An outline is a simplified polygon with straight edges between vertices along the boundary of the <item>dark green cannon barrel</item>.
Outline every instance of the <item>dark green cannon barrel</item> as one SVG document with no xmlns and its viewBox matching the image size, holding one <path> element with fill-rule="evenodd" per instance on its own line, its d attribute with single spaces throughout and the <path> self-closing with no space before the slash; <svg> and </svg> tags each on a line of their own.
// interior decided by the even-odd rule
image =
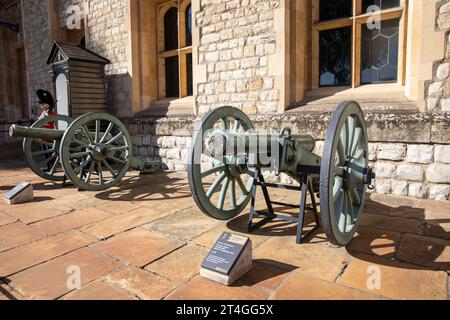
<svg viewBox="0 0 450 320">
<path fill-rule="evenodd" d="M 12 125 L 9 130 L 10 137 L 19 137 L 32 138 L 41 139 L 58 140 L 62 139 L 65 132 L 64 130 L 60 130 L 40 128 L 33 128 L 25 127 L 14 125 Z"/>
</svg>

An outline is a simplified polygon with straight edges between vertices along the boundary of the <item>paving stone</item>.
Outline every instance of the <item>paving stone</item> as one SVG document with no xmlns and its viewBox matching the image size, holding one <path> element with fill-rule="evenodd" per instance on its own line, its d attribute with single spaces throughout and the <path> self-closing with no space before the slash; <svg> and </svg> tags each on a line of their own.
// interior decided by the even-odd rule
<svg viewBox="0 0 450 320">
<path fill-rule="evenodd" d="M 119 214 L 135 210 L 141 208 L 141 206 L 128 201 L 111 201 L 107 202 L 96 207 L 99 209 L 104 210 L 115 214 Z"/>
<path fill-rule="evenodd" d="M 205 248 L 195 245 L 187 245 L 152 263 L 145 268 L 145 269 L 163 276 L 164 277 L 179 283 L 185 283 L 197 275 L 198 275 L 202 263 L 209 251 Z"/>
<path fill-rule="evenodd" d="M 422 224 L 419 220 L 413 219 L 409 219 L 397 217 L 390 217 L 382 216 L 371 214 L 362 214 L 360 221 L 360 225 L 364 226 L 400 232 L 408 232 L 413 233 L 422 234 L 423 231 Z"/>
<path fill-rule="evenodd" d="M 159 300 L 165 297 L 176 288 L 175 283 L 161 277 L 134 267 L 125 267 L 106 276 L 106 281 L 111 283 L 115 286 L 130 292 L 144 300 Z"/>
<path fill-rule="evenodd" d="M 264 259 L 266 263 L 270 263 L 275 265 L 282 263 L 297 267 L 296 271 L 305 273 L 311 276 L 326 280 L 333 281 L 337 278 L 343 268 L 346 257 L 346 252 L 345 248 L 336 248 L 331 246 L 327 243 L 319 244 L 314 244 L 304 243 L 298 246 L 295 242 L 295 237 L 273 237 L 256 249 L 254 255 L 255 259 Z"/>
<path fill-rule="evenodd" d="M 396 299 L 447 299 L 447 273 L 442 271 L 434 271 L 428 270 L 411 265 L 394 261 L 363 255 L 358 255 L 358 258 L 354 257 L 341 278 L 338 283 L 347 286 Z M 381 275 L 380 282 L 380 289 L 368 289 L 370 277 L 374 275 L 371 269 L 378 267 Z"/>
<path fill-rule="evenodd" d="M 445 240 L 436 238 L 426 237 L 410 234 L 404 234 L 400 242 L 397 256 L 400 260 L 411 263 L 440 270 L 449 271 L 450 273 L 450 240 Z"/>
<path fill-rule="evenodd" d="M 86 235 L 76 231 L 65 232 L 54 237 L 50 237 L 40 240 L 31 243 L 2 253 L 0 253 L 0 274 L 5 277 L 56 257 L 85 246 L 89 245 L 94 239 Z"/>
<path fill-rule="evenodd" d="M 42 238 L 44 236 L 37 230 L 20 222 L 12 224 L 0 227 L 0 252 L 4 251 L 26 244 Z"/>
<path fill-rule="evenodd" d="M 50 236 L 63 232 L 79 228 L 83 226 L 91 224 L 108 218 L 114 215 L 109 212 L 93 207 L 86 209 L 74 211 L 65 215 L 52 218 L 42 221 L 33 224 L 38 230 Z"/>
<path fill-rule="evenodd" d="M 277 300 L 367 300 L 382 299 L 383 297 L 360 290 L 339 285 L 331 282 L 320 280 L 304 275 L 297 273 L 292 274 L 274 294 L 273 298 Z"/>
<path fill-rule="evenodd" d="M 201 246 L 205 247 L 209 249 L 212 248 L 217 241 L 220 236 L 223 232 L 229 232 L 248 237 L 252 240 L 253 249 L 257 248 L 259 245 L 268 240 L 268 235 L 261 235 L 253 234 L 246 232 L 239 232 L 234 229 L 233 230 L 224 225 L 220 225 L 214 228 L 207 232 L 200 235 L 192 240 L 192 242 Z"/>
<path fill-rule="evenodd" d="M 145 224 L 169 214 L 169 212 L 166 213 L 148 208 L 141 208 L 136 210 L 118 215 L 112 217 L 93 224 L 82 228 L 83 232 L 85 232 L 99 239 L 105 239 L 113 235 L 136 227 Z"/>
<path fill-rule="evenodd" d="M 222 223 L 220 221 L 210 218 L 205 215 L 198 210 L 192 210 L 186 209 L 186 210 L 172 214 L 144 226 L 145 229 L 165 234 L 184 240 L 190 240 Z"/>
<path fill-rule="evenodd" d="M 397 208 L 391 208 L 389 211 L 389 216 L 395 217 L 399 217 L 411 219 L 416 219 L 422 221 L 423 221 L 425 217 L 425 213 L 423 209 L 422 208 L 410 207 L 399 207 Z"/>
<path fill-rule="evenodd" d="M 122 300 L 136 300 L 136 298 L 129 294 L 110 285 L 100 281 L 96 281 L 89 284 L 81 289 L 67 295 L 62 299 L 67 300 Z"/>
<path fill-rule="evenodd" d="M 143 206 L 159 210 L 165 212 L 169 211 L 174 212 L 189 208 L 196 206 L 194 200 L 190 191 L 185 193 L 177 189 L 175 193 L 168 193 L 166 189 L 164 193 L 153 193 L 151 197 L 146 201 L 138 202 Z"/>
<path fill-rule="evenodd" d="M 10 285 L 23 295 L 26 299 L 41 300 L 56 299 L 73 290 L 66 285 L 69 278 L 68 268 L 72 266 L 77 266 L 80 270 L 80 280 L 82 285 L 90 282 L 106 274 L 119 267 L 121 265 L 117 261 L 105 255 L 88 248 L 83 248 L 45 263 L 26 270 L 10 277 Z"/>
<path fill-rule="evenodd" d="M 282 263 L 276 265 L 268 263 L 265 263 L 265 260 L 253 260 L 253 267 L 248 273 L 244 275 L 240 282 L 246 284 L 250 286 L 255 286 L 262 287 L 266 289 L 271 291 L 276 290 L 287 277 L 288 277 L 289 273 L 297 268 L 293 266 Z"/>
<path fill-rule="evenodd" d="M 370 199 L 373 201 L 386 206 L 389 207 L 395 208 L 402 207 L 415 207 L 417 204 L 418 200 L 414 198 L 406 197 L 394 196 L 374 193 L 370 195 Z"/>
<path fill-rule="evenodd" d="M 434 237 L 450 240 L 450 210 L 445 212 L 445 208 L 449 206 L 444 204 L 437 208 L 429 207 L 428 209 L 424 209 L 425 211 L 425 234 L 429 236 Z"/>
<path fill-rule="evenodd" d="M 357 233 L 350 243 L 346 248 L 351 252 L 358 252 L 382 257 L 389 258 L 393 258 L 396 251 L 396 246 L 400 237 L 400 233 L 380 229 L 372 228 L 368 228 L 363 226 L 359 226 Z"/>
<path fill-rule="evenodd" d="M 16 219 L 15 219 L 8 215 L 3 213 L 0 213 L 0 226 L 4 226 L 15 222 L 18 220 Z"/>
<path fill-rule="evenodd" d="M 238 285 L 232 286 L 225 286 L 198 276 L 169 296 L 167 300 L 219 300 L 223 301 L 238 300 L 264 300 L 268 298 L 268 292 L 262 289 L 254 287 Z"/>
<path fill-rule="evenodd" d="M 50 201 L 43 202 L 35 202 L 24 204 L 11 206 L 10 210 L 7 210 L 7 214 L 27 224 L 62 215 L 72 211 L 72 208 L 61 204 L 56 204 Z"/>
<path fill-rule="evenodd" d="M 381 203 L 367 199 L 364 205 L 363 212 L 364 213 L 376 214 L 381 215 L 388 215 L 391 208 L 391 207 Z"/>
<path fill-rule="evenodd" d="M 184 243 L 180 241 L 168 238 L 159 234 L 155 234 L 145 230 L 140 229 L 136 229 L 123 233 L 119 234 L 103 242 L 99 242 L 93 245 L 94 248 L 104 251 L 123 261 L 142 267 L 160 258 L 184 245 Z"/>
<path fill-rule="evenodd" d="M 0 301 L 5 301 L 22 300 L 25 298 L 19 293 L 8 286 L 4 283 L 0 281 Z"/>
</svg>

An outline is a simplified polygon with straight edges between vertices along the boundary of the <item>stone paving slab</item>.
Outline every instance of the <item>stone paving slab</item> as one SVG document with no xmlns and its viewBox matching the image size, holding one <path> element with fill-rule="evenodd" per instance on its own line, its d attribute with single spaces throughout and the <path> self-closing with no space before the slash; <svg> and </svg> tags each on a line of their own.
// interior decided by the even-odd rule
<svg viewBox="0 0 450 320">
<path fill-rule="evenodd" d="M 69 185 L 65 188 L 37 177 L 17 162 L 11 167 L 3 159 L 0 163 L 0 191 L 5 192 L 22 181 L 31 181 L 35 189 L 36 201 L 22 205 L 10 206 L 0 200 L 0 300 L 29 299 L 216 299 L 224 300 L 241 299 L 448 299 L 450 262 L 450 203 L 374 194 L 367 200 L 361 225 L 353 241 L 344 249 L 330 245 L 321 228 L 301 245 L 295 245 L 295 225 L 284 222 L 275 221 L 252 234 L 247 233 L 248 211 L 227 223 L 207 218 L 197 207 L 190 192 L 185 172 L 165 172 L 141 176 L 131 171 L 118 186 L 104 192 L 79 192 Z M 199 277 L 200 265 L 209 250 L 223 231 L 249 236 L 252 240 L 254 251 L 254 268 L 230 288 Z M 79 266 L 81 270 L 81 290 L 67 289 L 67 266 Z M 280 201 L 298 203 L 298 193 L 282 190 L 274 190 L 274 198 Z M 367 285 L 373 270 L 380 270 L 380 289 Z M 284 214 L 297 215 L 299 210 L 280 208 Z M 308 216 L 306 222 L 309 228 L 313 225 L 312 217 Z M 264 209 L 264 203 L 258 202 L 258 209 Z"/>
</svg>

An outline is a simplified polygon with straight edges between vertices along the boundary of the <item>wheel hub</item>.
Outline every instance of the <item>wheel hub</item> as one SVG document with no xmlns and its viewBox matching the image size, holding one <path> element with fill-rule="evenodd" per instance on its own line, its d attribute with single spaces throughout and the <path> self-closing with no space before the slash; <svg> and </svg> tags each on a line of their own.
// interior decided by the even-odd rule
<svg viewBox="0 0 450 320">
<path fill-rule="evenodd" d="M 101 161 L 105 160 L 108 153 L 108 148 L 106 145 L 102 144 L 97 144 L 92 147 L 91 147 L 90 151 L 92 158 L 96 161 Z"/>
</svg>

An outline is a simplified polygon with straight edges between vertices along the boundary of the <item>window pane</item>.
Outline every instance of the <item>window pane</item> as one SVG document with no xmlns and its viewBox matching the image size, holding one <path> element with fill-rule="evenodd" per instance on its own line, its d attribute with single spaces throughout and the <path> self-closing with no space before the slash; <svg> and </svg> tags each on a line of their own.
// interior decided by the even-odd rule
<svg viewBox="0 0 450 320">
<path fill-rule="evenodd" d="M 188 54 L 187 57 L 187 94 L 188 96 L 192 96 L 193 94 L 193 81 L 192 62 L 192 54 Z"/>
<path fill-rule="evenodd" d="M 167 51 L 175 49 L 178 49 L 178 12 L 177 8 L 172 8 L 167 11 L 167 12 L 164 17 L 164 32 L 165 46 L 165 50 Z"/>
<path fill-rule="evenodd" d="M 351 45 L 352 27 L 346 27 L 344 28 L 322 31 L 320 33 L 320 86 L 330 86 L 351 85 Z"/>
<path fill-rule="evenodd" d="M 186 46 L 191 46 L 192 44 L 192 14 L 191 5 L 189 5 L 186 9 L 185 13 L 185 17 L 186 41 Z"/>
<path fill-rule="evenodd" d="M 383 10 L 400 6 L 400 0 L 363 0 L 363 13 L 367 13 L 368 11 L 369 6 L 375 5 L 376 6 Z"/>
<path fill-rule="evenodd" d="M 370 30 L 367 25 L 363 25 L 362 27 L 361 70 L 361 83 L 363 84 L 397 82 L 399 33 L 399 19 L 381 21 L 381 29 Z"/>
<path fill-rule="evenodd" d="M 320 21 L 329 20 L 347 17 L 351 17 L 353 10 L 352 0 L 320 0 Z"/>
<path fill-rule="evenodd" d="M 165 75 L 166 83 L 166 97 L 170 98 L 175 97 L 179 97 L 179 63 L 178 56 L 174 56 L 176 57 L 170 57 L 165 59 L 165 67 L 166 77 Z"/>
</svg>

